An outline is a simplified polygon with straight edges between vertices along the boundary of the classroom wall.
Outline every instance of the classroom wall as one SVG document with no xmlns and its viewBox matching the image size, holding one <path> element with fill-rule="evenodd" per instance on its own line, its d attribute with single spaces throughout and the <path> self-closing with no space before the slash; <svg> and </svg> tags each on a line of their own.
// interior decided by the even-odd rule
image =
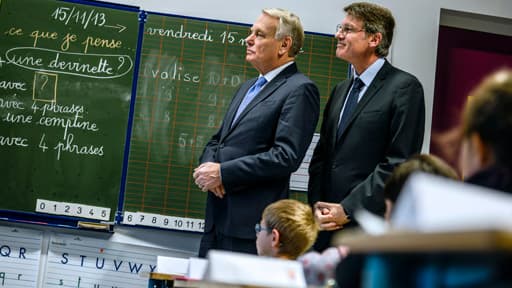
<svg viewBox="0 0 512 288">
<path fill-rule="evenodd" d="M 429 0 L 385 0 L 381 1 L 370 1 L 386 6 L 391 9 L 396 19 L 397 25 L 390 57 L 392 63 L 396 66 L 410 72 L 418 77 L 425 89 L 426 104 L 427 110 L 426 132 L 423 150 L 428 152 L 434 86 L 438 30 L 441 8 L 445 9 L 508 18 L 512 18 L 512 1 L 508 0 Z M 336 25 L 344 18 L 342 8 L 351 2 L 342 0 L 302 1 L 292 0 L 278 0 L 246 1 L 224 0 L 213 1 L 208 0 L 166 1 L 158 0 L 109 0 L 108 2 L 139 6 L 143 9 L 149 11 L 246 23 L 252 23 L 260 13 L 262 7 L 280 7 L 289 9 L 300 16 L 307 31 L 326 33 L 333 33 Z M 195 254 L 199 245 L 200 235 L 196 233 L 168 231 L 127 227 L 116 227 L 114 234 L 108 236 L 109 240 L 119 242 L 154 247 L 167 248 L 177 251 L 176 255 Z M 62 232 L 77 233 L 72 230 L 68 231 Z M 52 232 L 48 230 L 45 234 Z"/>
</svg>

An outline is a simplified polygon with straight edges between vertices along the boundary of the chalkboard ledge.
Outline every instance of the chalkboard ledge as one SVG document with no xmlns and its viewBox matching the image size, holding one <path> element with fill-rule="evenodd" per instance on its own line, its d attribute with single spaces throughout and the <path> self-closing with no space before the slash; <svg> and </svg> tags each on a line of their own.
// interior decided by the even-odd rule
<svg viewBox="0 0 512 288">
<path fill-rule="evenodd" d="M 103 232 L 113 233 L 113 225 L 108 223 L 92 222 L 88 219 L 76 218 L 57 215 L 52 215 L 41 213 L 27 212 L 8 210 L 0 210 L 0 221 L 4 221 L 14 223 L 30 224 L 44 226 L 84 230 L 91 230 Z"/>
</svg>

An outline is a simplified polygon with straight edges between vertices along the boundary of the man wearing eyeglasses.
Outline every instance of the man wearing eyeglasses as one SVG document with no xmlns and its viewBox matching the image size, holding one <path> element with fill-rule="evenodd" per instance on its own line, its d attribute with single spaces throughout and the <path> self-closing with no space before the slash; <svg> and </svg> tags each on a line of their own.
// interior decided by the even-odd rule
<svg viewBox="0 0 512 288">
<path fill-rule="evenodd" d="M 314 246 L 316 250 L 322 251 L 329 246 L 333 232 L 344 227 L 357 225 L 351 217 L 357 209 L 363 208 L 382 216 L 385 210 L 383 194 L 383 185 L 395 166 L 404 161 L 412 155 L 420 152 L 423 140 L 425 116 L 423 89 L 421 84 L 416 77 L 391 65 L 385 58 L 388 54 L 392 40 L 395 21 L 390 11 L 383 7 L 369 3 L 354 3 L 344 8 L 346 16 L 336 30 L 336 56 L 350 63 L 353 69 L 352 77 L 338 84 L 333 90 L 324 111 L 320 137 L 310 163 L 309 174 L 308 201 L 314 208 L 315 216 L 322 230 Z"/>
</svg>

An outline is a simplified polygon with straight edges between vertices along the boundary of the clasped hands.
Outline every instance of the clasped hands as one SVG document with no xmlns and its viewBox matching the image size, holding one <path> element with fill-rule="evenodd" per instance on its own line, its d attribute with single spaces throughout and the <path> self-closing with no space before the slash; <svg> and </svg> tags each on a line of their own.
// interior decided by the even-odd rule
<svg viewBox="0 0 512 288">
<path fill-rule="evenodd" d="M 195 180 L 195 184 L 204 192 L 211 191 L 216 197 L 223 198 L 225 194 L 225 190 L 221 180 L 220 173 L 220 164 L 212 162 L 205 162 L 200 165 L 194 169 L 193 176 Z"/>
<path fill-rule="evenodd" d="M 345 213 L 343 207 L 338 203 L 316 202 L 314 206 L 314 212 L 315 218 L 321 230 L 330 231 L 341 229 L 346 224 L 350 221 L 349 217 Z"/>
</svg>

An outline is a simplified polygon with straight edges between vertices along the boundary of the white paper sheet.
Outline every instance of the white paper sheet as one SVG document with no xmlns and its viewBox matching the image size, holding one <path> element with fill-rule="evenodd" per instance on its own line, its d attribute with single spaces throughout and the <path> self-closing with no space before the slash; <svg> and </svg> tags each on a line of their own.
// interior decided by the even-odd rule
<svg viewBox="0 0 512 288">
<path fill-rule="evenodd" d="M 165 254 L 165 250 L 114 242 L 106 240 L 63 234 L 53 234 L 50 240 L 47 263 L 47 269 L 44 281 L 44 287 L 73 287 L 77 288 L 94 287 L 125 288 L 134 288 L 147 287 L 150 272 L 156 272 L 157 266 L 157 255 Z"/>
<path fill-rule="evenodd" d="M 211 250 L 208 254 L 208 265 L 203 280 L 206 281 L 230 284 L 239 285 L 248 285 L 262 287 L 275 287 L 297 288 L 306 287 L 306 284 L 301 263 L 294 261 L 280 259 L 246 254 Z"/>
<path fill-rule="evenodd" d="M 40 263 L 41 248 L 43 235 L 41 231 L 3 226 L 0 226 L 0 287 L 18 288 L 37 287 L 37 282 Z"/>
<path fill-rule="evenodd" d="M 391 222 L 393 228 L 415 230 L 425 232 L 432 232 L 497 229 L 502 230 L 512 230 L 512 195 L 506 193 L 423 173 L 418 173 L 411 176 L 404 187 L 393 210 Z"/>
</svg>

